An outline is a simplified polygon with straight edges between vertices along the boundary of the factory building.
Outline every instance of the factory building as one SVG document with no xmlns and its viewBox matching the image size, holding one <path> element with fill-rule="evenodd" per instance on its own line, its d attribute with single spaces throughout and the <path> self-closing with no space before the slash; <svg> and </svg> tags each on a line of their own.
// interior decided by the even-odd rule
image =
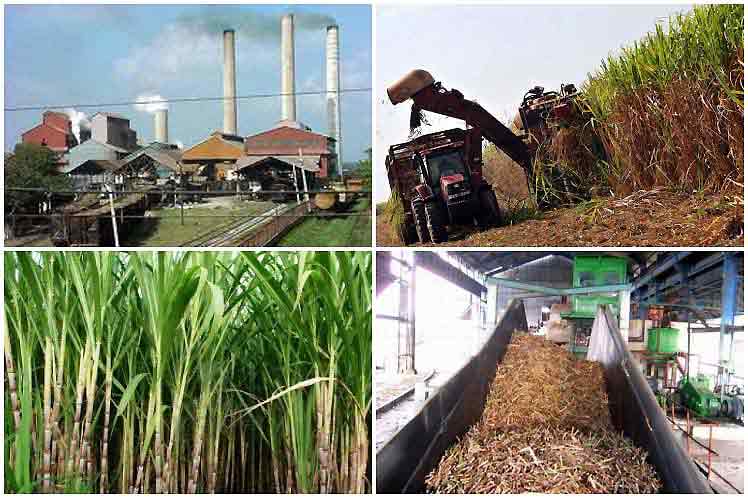
<svg viewBox="0 0 748 498">
<path fill-rule="evenodd" d="M 67 153 L 69 149 L 77 145 L 78 141 L 73 133 L 71 122 L 68 115 L 60 112 L 46 111 L 42 117 L 42 123 L 21 134 L 23 144 L 34 144 L 44 146 L 55 152 L 62 154 Z"/>
<path fill-rule="evenodd" d="M 530 492 L 605 493 L 744 493 L 744 252 L 570 251 L 541 252 L 497 251 L 433 252 L 396 250 L 377 252 L 376 276 L 377 344 L 375 355 L 377 492 L 400 493 L 452 491 L 462 493 Z"/>
<path fill-rule="evenodd" d="M 244 155 L 244 141 L 243 137 L 216 131 L 202 141 L 184 150 L 181 159 L 182 164 L 186 167 L 194 168 L 197 175 L 211 181 L 232 179 L 236 161 Z"/>
<path fill-rule="evenodd" d="M 116 162 L 130 153 L 130 150 L 111 144 L 105 142 L 101 142 L 92 138 L 75 147 L 70 150 L 68 164 L 61 169 L 62 173 L 73 175 L 77 174 L 77 170 L 88 161 L 103 161 Z"/>
<path fill-rule="evenodd" d="M 181 183 L 193 175 L 197 168 L 192 165 L 185 165 L 181 164 L 182 152 L 177 146 L 158 142 L 154 142 L 149 145 L 138 150 L 126 156 L 119 161 L 119 166 L 117 173 L 127 179 L 134 179 L 143 180 L 159 184 L 171 181 Z"/>
<path fill-rule="evenodd" d="M 302 166 L 305 170 L 315 172 L 317 178 L 326 178 L 330 169 L 334 170 L 336 163 L 336 158 L 334 152 L 334 140 L 327 136 L 312 132 L 310 128 L 298 123 L 281 124 L 279 127 L 245 138 L 245 156 L 237 160 L 237 171 L 242 175 L 247 175 L 251 170 L 270 163 L 275 163 L 278 168 L 284 168 L 290 171 L 292 167 Z"/>
<path fill-rule="evenodd" d="M 104 184 L 111 184 L 116 182 L 116 172 L 120 167 L 120 163 L 116 160 L 89 159 L 85 161 L 73 170 L 68 173 L 72 184 L 73 189 L 80 190 L 97 188 Z"/>
<path fill-rule="evenodd" d="M 305 171 L 308 188 L 314 180 L 327 178 L 331 171 L 340 171 L 338 144 L 334 137 L 339 135 L 339 83 L 338 26 L 328 28 L 326 56 L 328 117 L 330 136 L 314 132 L 311 128 L 297 120 L 295 78 L 294 15 L 288 14 L 281 17 L 281 116 L 277 127 L 242 139 L 237 133 L 236 67 L 236 36 L 234 30 L 224 30 L 223 35 L 223 132 L 214 132 L 206 139 L 185 150 L 181 159 L 182 164 L 197 169 L 197 175 L 208 181 L 217 181 L 239 179 L 249 181 L 255 189 L 266 188 L 272 185 L 279 189 L 282 184 L 292 189 L 295 168 Z M 157 123 L 155 127 L 157 131 L 165 126 Z M 296 180 L 299 185 L 303 184 L 297 174 Z M 165 123 L 165 116 L 159 119 Z"/>
<path fill-rule="evenodd" d="M 118 114 L 103 112 L 94 114 L 91 118 L 91 140 L 112 145 L 122 149 L 131 151 L 137 148 L 137 135 L 136 131 L 130 128 L 130 120 Z"/>
<path fill-rule="evenodd" d="M 129 154 L 138 148 L 136 131 L 130 128 L 130 120 L 117 114 L 101 112 L 94 115 L 91 119 L 90 138 L 69 150 L 69 164 L 62 169 L 62 173 L 74 174 L 78 168 L 88 161 L 106 161 L 115 162 Z"/>
</svg>

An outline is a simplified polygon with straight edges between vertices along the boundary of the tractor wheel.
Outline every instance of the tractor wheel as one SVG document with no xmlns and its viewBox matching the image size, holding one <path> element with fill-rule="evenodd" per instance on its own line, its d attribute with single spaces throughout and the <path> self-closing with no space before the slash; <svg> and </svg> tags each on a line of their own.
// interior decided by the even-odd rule
<svg viewBox="0 0 748 498">
<path fill-rule="evenodd" d="M 412 216 L 406 215 L 405 219 L 401 225 L 397 229 L 398 235 L 401 243 L 407 246 L 415 243 L 419 240 L 417 236 L 416 231 L 415 225 L 412 221 Z"/>
<path fill-rule="evenodd" d="M 425 212 L 428 230 L 430 235 L 431 241 L 435 243 L 439 243 L 446 242 L 448 238 L 447 233 L 442 214 L 437 205 L 433 201 L 425 204 Z"/>
<path fill-rule="evenodd" d="M 480 209 L 481 209 L 480 224 L 484 227 L 492 227 L 501 226 L 503 223 L 503 216 L 498 204 L 494 190 L 490 187 L 482 189 L 479 193 Z"/>
<path fill-rule="evenodd" d="M 411 204 L 414 221 L 414 225 L 418 240 L 422 243 L 428 243 L 430 240 L 430 236 L 426 216 L 424 201 L 418 197 L 412 200 Z"/>
</svg>

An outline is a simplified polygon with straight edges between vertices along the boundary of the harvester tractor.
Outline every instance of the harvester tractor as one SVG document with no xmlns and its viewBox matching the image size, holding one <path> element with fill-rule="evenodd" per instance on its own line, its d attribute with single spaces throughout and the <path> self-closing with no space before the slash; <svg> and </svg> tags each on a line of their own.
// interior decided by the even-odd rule
<svg viewBox="0 0 748 498">
<path fill-rule="evenodd" d="M 458 90 L 447 90 L 426 71 L 416 69 L 386 90 L 393 106 L 412 98 L 411 131 L 415 131 L 420 122 L 421 111 L 428 111 L 466 121 L 466 129 L 455 129 L 418 136 L 409 142 L 390 147 L 386 165 L 390 187 L 398 197 L 405 215 L 398 232 L 403 243 L 408 244 L 418 241 L 439 243 L 447 241 L 448 226 L 474 224 L 483 228 L 500 225 L 503 217 L 493 189 L 483 175 L 482 141 L 485 137 L 522 167 L 529 180 L 531 164 L 527 147 L 523 141 L 476 102 L 467 100 Z"/>
<path fill-rule="evenodd" d="M 574 84 L 562 84 L 559 91 L 546 91 L 542 86 L 537 86 L 529 90 L 524 96 L 518 114 L 514 117 L 512 125 L 516 134 L 526 143 L 532 154 L 537 150 L 538 145 L 549 139 L 562 126 L 570 120 L 575 111 L 574 99 L 579 94 Z"/>
</svg>

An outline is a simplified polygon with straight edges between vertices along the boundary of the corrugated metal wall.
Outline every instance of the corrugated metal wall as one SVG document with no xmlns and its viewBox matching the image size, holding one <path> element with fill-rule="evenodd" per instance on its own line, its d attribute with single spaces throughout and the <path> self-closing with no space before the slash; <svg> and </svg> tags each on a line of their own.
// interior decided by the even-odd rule
<svg viewBox="0 0 748 498">
<path fill-rule="evenodd" d="M 549 287 L 566 288 L 571 287 L 573 262 L 563 256 L 549 256 L 520 266 L 508 271 L 495 275 L 496 277 L 521 281 L 521 282 L 541 285 Z M 542 307 L 561 302 L 561 297 L 541 297 L 524 299 L 526 316 L 528 325 L 536 325 L 540 319 Z M 511 300 L 518 296 L 526 293 L 526 291 L 499 286 L 497 294 L 497 302 L 499 314 L 505 310 Z"/>
</svg>

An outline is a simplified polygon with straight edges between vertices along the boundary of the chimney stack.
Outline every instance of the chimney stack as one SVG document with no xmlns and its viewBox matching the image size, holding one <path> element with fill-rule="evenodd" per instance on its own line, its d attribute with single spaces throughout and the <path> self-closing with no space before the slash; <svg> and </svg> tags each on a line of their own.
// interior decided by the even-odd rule
<svg viewBox="0 0 748 498">
<path fill-rule="evenodd" d="M 328 133 L 336 140 L 335 145 L 335 151 L 337 156 L 338 174 L 342 176 L 342 163 L 340 123 L 339 86 L 340 81 L 339 58 L 339 27 L 336 25 L 327 26 L 326 53 L 326 73 L 328 128 Z"/>
<path fill-rule="evenodd" d="M 167 144 L 169 139 L 168 136 L 168 115 L 166 109 L 161 109 L 154 112 L 154 138 L 156 142 Z"/>
<path fill-rule="evenodd" d="M 224 101 L 223 99 L 224 113 L 224 119 L 223 130 L 225 134 L 237 135 L 236 82 L 235 55 L 235 34 L 234 30 L 225 30 L 223 33 L 223 48 L 224 52 L 223 73 Z"/>
<path fill-rule="evenodd" d="M 296 121 L 295 71 L 294 21 L 294 14 L 287 14 L 282 16 L 281 21 L 281 68 L 282 72 L 281 79 L 281 92 L 283 95 L 281 98 L 281 120 Z"/>
</svg>

